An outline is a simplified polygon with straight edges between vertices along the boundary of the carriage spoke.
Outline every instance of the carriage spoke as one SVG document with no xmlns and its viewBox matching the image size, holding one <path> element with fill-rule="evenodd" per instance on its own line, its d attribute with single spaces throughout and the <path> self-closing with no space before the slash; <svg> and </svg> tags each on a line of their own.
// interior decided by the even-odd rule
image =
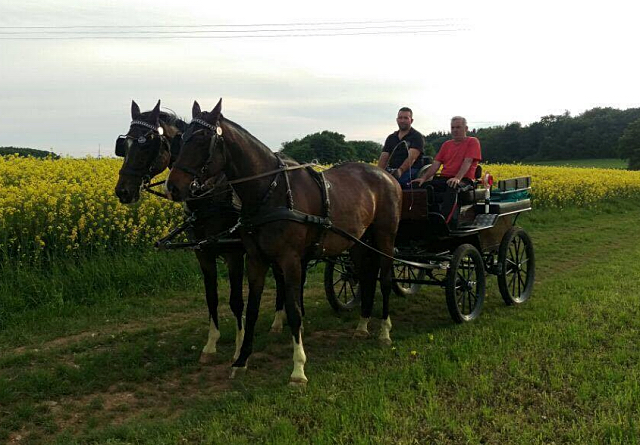
<svg viewBox="0 0 640 445">
<path fill-rule="evenodd" d="M 342 300 L 342 297 L 343 293 L 346 297 L 347 291 L 347 287 L 346 289 L 347 283 L 346 281 L 343 281 L 342 285 L 338 293 L 338 300 Z"/>
<path fill-rule="evenodd" d="M 356 297 L 356 291 L 354 289 L 354 285 L 351 283 L 349 283 L 349 290 L 351 291 L 351 295 L 352 299 L 355 299 Z"/>
<path fill-rule="evenodd" d="M 522 276 L 522 274 L 518 274 L 519 287 L 519 289 L 521 284 L 522 286 L 523 290 L 525 287 L 525 281 Z"/>
</svg>

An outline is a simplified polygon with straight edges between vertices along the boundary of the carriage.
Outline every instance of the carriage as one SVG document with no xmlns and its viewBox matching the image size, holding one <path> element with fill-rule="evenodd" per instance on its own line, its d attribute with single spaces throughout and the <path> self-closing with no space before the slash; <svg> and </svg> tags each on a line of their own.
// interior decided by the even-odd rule
<svg viewBox="0 0 640 445">
<path fill-rule="evenodd" d="M 478 317 L 484 304 L 486 274 L 497 275 L 501 296 L 507 305 L 521 304 L 531 296 L 535 275 L 535 261 L 532 241 L 525 230 L 515 225 L 521 213 L 531 210 L 530 192 L 531 177 L 520 177 L 500 181 L 491 191 L 490 184 L 477 179 L 474 184 L 461 189 L 458 195 L 460 214 L 455 227 L 449 227 L 439 210 L 439 198 L 432 188 L 403 190 L 402 216 L 395 242 L 393 289 L 397 295 L 405 296 L 417 294 L 422 285 L 437 285 L 445 289 L 447 307 L 453 320 L 459 323 L 470 321 Z M 337 311 L 349 310 L 359 305 L 359 285 L 352 262 L 347 255 L 327 259 L 324 278 L 325 292 L 330 305 Z"/>
<path fill-rule="evenodd" d="M 211 112 L 205 111 L 194 101 L 191 123 L 182 126 L 160 113 L 160 101 L 151 112 L 141 113 L 136 103 L 132 101 L 132 120 L 128 133 L 117 140 L 116 154 L 126 157 L 115 190 L 122 204 L 137 201 L 140 189 L 151 189 L 150 179 L 170 166 L 166 198 L 205 208 L 203 213 L 198 210 L 156 246 L 164 248 L 188 247 L 196 250 L 204 276 L 210 319 L 209 339 L 200 358 L 206 362 L 215 351 L 219 337 L 216 256 L 224 254 L 223 244 L 240 244 L 227 237 L 239 229 L 242 242 L 232 253 L 237 261 L 226 258 L 229 267 L 237 262 L 229 301 L 236 320 L 236 346 L 232 374 L 245 369 L 251 353 L 265 275 L 270 266 L 277 281 L 276 316 L 271 330 L 281 331 L 285 310 L 293 341 L 293 370 L 289 382 L 296 385 L 308 382 L 303 369 L 306 361 L 302 340 L 302 289 L 308 265 L 318 258 L 325 260 L 327 298 L 336 309 L 347 309 L 361 299 L 361 317 L 354 335 L 367 336 L 378 276 L 383 299 L 379 341 L 390 345 L 389 295 L 394 284 L 398 293 L 414 293 L 421 284 L 437 284 L 445 287 L 449 312 L 458 323 L 476 318 L 481 311 L 485 290 L 485 272 L 497 274 L 503 297 L 508 304 L 520 303 L 530 296 L 534 278 L 533 247 L 527 233 L 513 225 L 520 213 L 530 209 L 528 178 L 517 178 L 498 185 L 500 192 L 488 197 L 488 190 L 473 186 L 456 196 L 462 212 L 456 227 L 450 228 L 438 211 L 438 195 L 427 189 L 402 193 L 396 181 L 376 167 L 362 163 L 342 163 L 318 174 L 312 165 L 283 159 L 236 123 L 222 117 L 220 100 Z M 242 202 L 242 211 L 221 226 L 215 199 L 219 192 L 228 197 L 231 185 Z M 243 321 L 242 260 L 246 253 L 249 290 L 245 317 Z M 174 236 L 193 227 L 195 239 L 187 243 L 172 243 Z M 356 267 L 340 255 L 348 249 Z M 397 265 L 393 280 L 394 260 Z"/>
</svg>

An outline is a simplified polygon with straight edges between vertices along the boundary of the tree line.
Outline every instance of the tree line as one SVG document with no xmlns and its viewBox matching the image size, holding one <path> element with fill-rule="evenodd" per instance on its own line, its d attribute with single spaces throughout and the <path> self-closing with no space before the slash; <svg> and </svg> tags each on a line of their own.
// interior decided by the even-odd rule
<svg viewBox="0 0 640 445">
<path fill-rule="evenodd" d="M 27 157 L 44 158 L 51 157 L 59 160 L 60 156 L 52 152 L 48 151 L 29 148 L 19 147 L 6 146 L 4 147 L 0 147 L 0 156 L 13 155 L 17 155 L 21 157 Z"/>
<path fill-rule="evenodd" d="M 483 157 L 486 161 L 503 163 L 577 159 L 612 158 L 620 158 L 629 159 L 629 169 L 640 169 L 640 107 L 623 110 L 608 108 L 594 108 L 574 117 L 569 112 L 559 115 L 544 116 L 538 121 L 525 126 L 518 122 L 486 128 L 472 129 L 468 134 L 481 140 Z M 314 159 L 325 165 L 354 160 L 372 162 L 378 158 L 382 148 L 381 144 L 371 141 L 346 141 L 344 135 L 329 131 L 322 131 L 282 144 L 282 152 L 301 162 L 308 162 Z M 441 144 L 452 137 L 449 132 L 433 132 L 425 136 L 425 155 L 434 156 Z"/>
</svg>

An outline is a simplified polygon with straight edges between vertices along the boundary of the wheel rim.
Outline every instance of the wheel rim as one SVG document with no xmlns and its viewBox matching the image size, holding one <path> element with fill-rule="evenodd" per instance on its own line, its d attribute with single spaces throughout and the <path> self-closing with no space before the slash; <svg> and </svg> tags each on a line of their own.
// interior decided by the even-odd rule
<svg viewBox="0 0 640 445">
<path fill-rule="evenodd" d="M 460 264 L 456 272 L 455 293 L 456 303 L 459 313 L 466 318 L 470 317 L 475 310 L 479 300 L 478 289 L 478 278 L 476 266 L 473 259 L 468 255 L 461 259 Z"/>
<path fill-rule="evenodd" d="M 507 287 L 514 301 L 519 302 L 522 294 L 527 287 L 529 278 L 529 265 L 530 257 L 527 251 L 527 246 L 521 236 L 516 236 L 509 245 L 508 251 L 505 260 L 505 278 Z"/>
<path fill-rule="evenodd" d="M 394 266 L 394 274 L 396 279 L 405 280 L 419 280 L 423 279 L 425 274 L 424 270 L 415 268 L 402 263 L 396 263 Z M 403 293 L 414 293 L 418 291 L 421 284 L 396 281 L 395 284 Z"/>
</svg>

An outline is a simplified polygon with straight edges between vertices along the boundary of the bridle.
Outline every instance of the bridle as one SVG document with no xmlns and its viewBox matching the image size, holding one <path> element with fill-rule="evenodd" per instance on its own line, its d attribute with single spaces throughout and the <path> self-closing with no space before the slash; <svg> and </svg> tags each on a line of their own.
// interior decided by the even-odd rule
<svg viewBox="0 0 640 445">
<path fill-rule="evenodd" d="M 193 199 L 202 199 L 214 192 L 215 187 L 211 185 L 211 178 L 204 179 L 215 154 L 217 148 L 220 147 L 222 159 L 222 165 L 226 164 L 227 156 L 226 148 L 224 143 L 223 132 L 219 120 L 215 124 L 211 124 L 201 119 L 196 118 L 191 121 L 189 126 L 182 136 L 182 141 L 187 142 L 193 135 L 201 132 L 205 133 L 211 131 L 211 136 L 208 149 L 208 158 L 199 171 L 189 167 L 174 163 L 173 167 L 186 173 L 192 176 L 193 180 L 189 187 Z M 294 170 L 317 166 L 317 162 L 288 166 L 278 154 L 275 154 L 278 161 L 278 168 L 273 170 L 250 176 L 227 181 L 227 187 L 232 185 L 246 182 L 265 177 L 279 174 Z M 277 185 L 277 178 L 270 184 L 268 193 L 270 194 Z M 204 127 L 194 131 L 195 124 Z"/>
<path fill-rule="evenodd" d="M 211 134 L 208 150 L 208 157 L 202 168 L 198 171 L 190 167 L 175 163 L 172 167 L 191 175 L 193 179 L 189 187 L 191 194 L 195 195 L 202 191 L 205 186 L 206 182 L 204 178 L 209 169 L 209 165 L 212 163 L 216 148 L 219 146 L 221 151 L 224 163 L 226 163 L 226 155 L 223 136 L 222 135 L 222 129 L 218 121 L 213 125 L 199 118 L 194 118 L 190 123 L 187 129 L 182 136 L 182 143 L 188 142 L 195 134 L 202 133 L 206 135 L 210 130 Z M 204 128 L 195 129 L 198 125 Z"/>
<path fill-rule="evenodd" d="M 167 151 L 171 156 L 171 149 L 169 140 L 164 134 L 162 127 L 153 125 L 140 120 L 133 120 L 130 125 L 130 129 L 136 126 L 146 128 L 148 131 L 144 135 L 137 137 L 132 136 L 129 134 L 119 136 L 116 142 L 116 156 L 122 157 L 126 157 L 126 149 L 125 145 L 130 141 L 136 141 L 141 148 L 148 143 L 152 146 L 154 151 L 150 155 L 151 162 L 148 167 L 138 168 L 123 165 L 119 172 L 120 174 L 130 176 L 141 177 L 143 186 L 148 186 L 151 179 L 154 175 L 154 169 L 162 150 Z M 157 137 L 159 143 L 153 144 Z"/>
</svg>

